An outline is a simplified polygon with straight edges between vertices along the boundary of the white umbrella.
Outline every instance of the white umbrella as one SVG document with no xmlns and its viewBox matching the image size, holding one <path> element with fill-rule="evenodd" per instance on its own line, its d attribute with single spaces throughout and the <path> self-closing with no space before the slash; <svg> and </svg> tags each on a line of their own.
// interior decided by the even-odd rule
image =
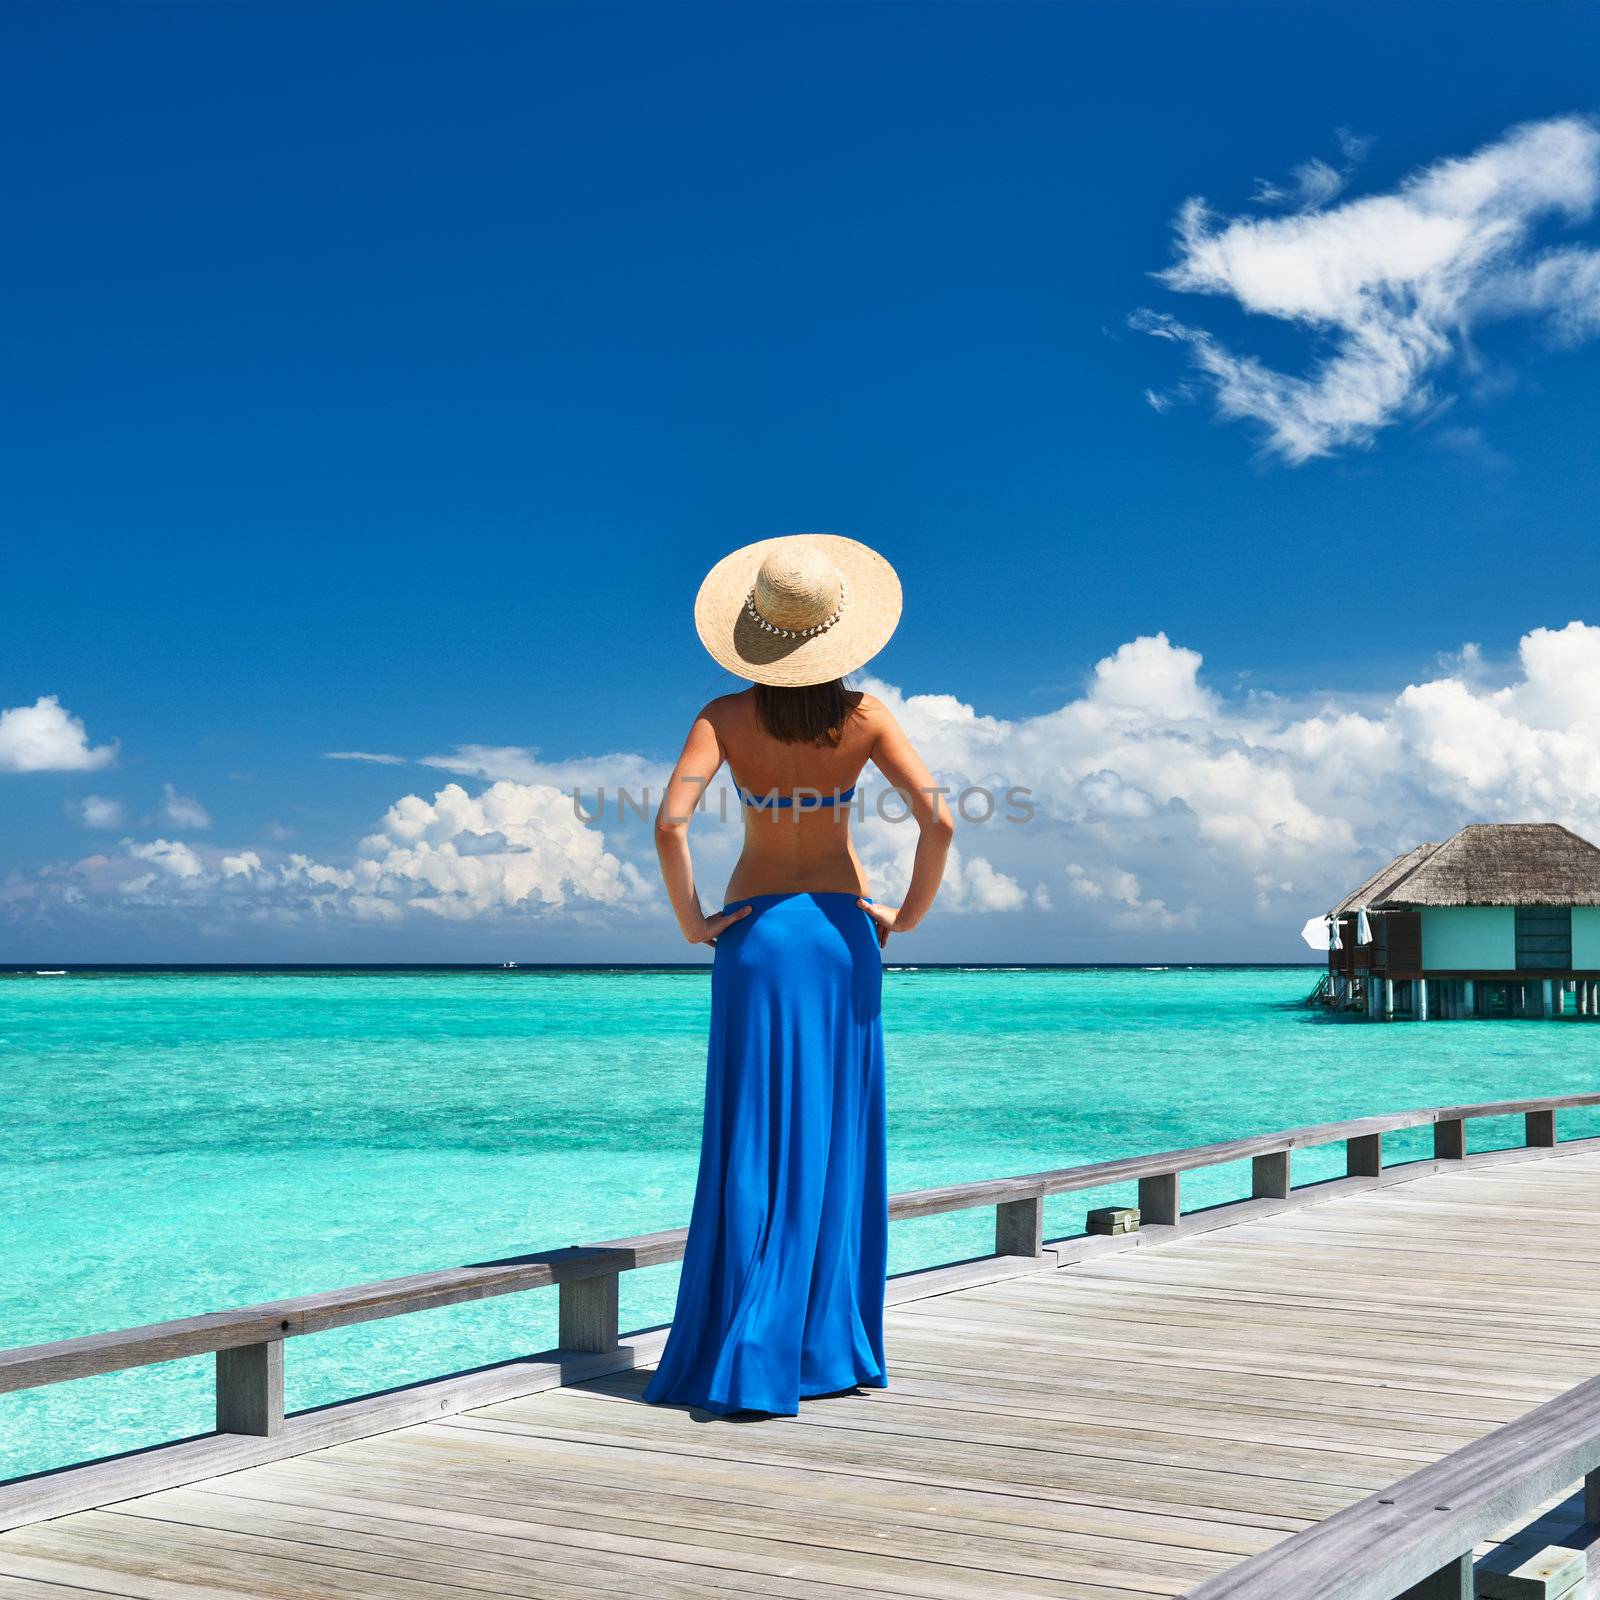
<svg viewBox="0 0 1600 1600">
<path fill-rule="evenodd" d="M 1325 952 L 1330 948 L 1329 927 L 1329 918 L 1319 915 L 1308 919 L 1301 930 L 1301 936 L 1308 946 L 1320 952 Z"/>
</svg>

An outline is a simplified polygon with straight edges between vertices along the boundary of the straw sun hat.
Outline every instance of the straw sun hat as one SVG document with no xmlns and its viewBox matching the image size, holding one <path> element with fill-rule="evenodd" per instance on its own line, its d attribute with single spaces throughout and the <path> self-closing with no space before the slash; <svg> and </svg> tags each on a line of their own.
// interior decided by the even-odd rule
<svg viewBox="0 0 1600 1600">
<path fill-rule="evenodd" d="M 804 534 L 764 539 L 735 551 L 714 566 L 702 583 L 695 602 L 695 626 L 706 649 L 724 668 L 745 679 L 776 686 L 802 686 L 827 682 L 859 668 L 880 651 L 895 629 L 902 606 L 901 586 L 893 569 L 883 557 L 857 541 L 830 534 Z"/>
</svg>

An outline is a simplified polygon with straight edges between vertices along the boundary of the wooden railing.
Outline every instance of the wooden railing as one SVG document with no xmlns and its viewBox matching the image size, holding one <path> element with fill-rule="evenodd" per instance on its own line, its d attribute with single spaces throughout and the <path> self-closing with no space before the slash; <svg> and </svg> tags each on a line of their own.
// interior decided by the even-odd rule
<svg viewBox="0 0 1600 1600">
<path fill-rule="evenodd" d="M 0 1351 L 0 1394 L 205 1354 L 214 1354 L 216 1434 L 238 1442 L 219 1449 L 214 1436 L 163 1447 L 142 1457 L 187 1450 L 155 1475 L 128 1470 L 100 1473 L 105 1486 L 138 1483 L 137 1492 L 327 1443 L 482 1401 L 481 1389 L 459 1382 L 471 1373 L 437 1381 L 439 1398 L 370 1396 L 288 1419 L 301 1433 L 269 1450 L 244 1448 L 246 1440 L 275 1441 L 286 1432 L 283 1356 L 285 1340 L 335 1328 L 552 1286 L 558 1291 L 559 1348 L 540 1359 L 558 1381 L 607 1369 L 605 1359 L 645 1348 L 625 1345 L 617 1324 L 620 1274 L 681 1259 L 687 1232 L 673 1230 L 459 1267 L 111 1332 Z M 1009 1258 L 1043 1257 L 1044 1201 L 1051 1196 L 1137 1181 L 1141 1235 L 1116 1242 L 1118 1247 L 1154 1242 L 1467 1160 L 1465 1130 L 1468 1120 L 1513 1115 L 1524 1117 L 1525 1155 L 1555 1154 L 1558 1110 L 1600 1105 L 1600 1093 L 1394 1113 L 1019 1176 L 898 1193 L 888 1202 L 891 1220 L 993 1207 L 996 1255 Z M 1251 1197 L 1186 1216 L 1181 1203 L 1182 1174 L 1247 1159 L 1252 1163 Z M 0 1486 L 0 1527 L 59 1511 L 73 1496 L 27 1489 L 33 1479 Z M 1294 1151 L 1343 1142 L 1346 1177 L 1296 1187 L 1291 1182 Z M 1428 1125 L 1433 1127 L 1433 1159 L 1384 1168 L 1382 1140 L 1387 1133 Z M 1052 1244 L 1059 1258 L 1114 1242 L 1079 1238 Z M 106 1462 L 62 1471 L 89 1473 Z"/>
<path fill-rule="evenodd" d="M 1434 1463 L 1189 1590 L 1183 1600 L 1282 1600 L 1302 1596 L 1325 1600 L 1474 1600 L 1473 1549 L 1479 1542 L 1530 1517 L 1549 1499 L 1583 1480 L 1585 1525 L 1600 1521 L 1600 1379 L 1589 1380 Z"/>
</svg>

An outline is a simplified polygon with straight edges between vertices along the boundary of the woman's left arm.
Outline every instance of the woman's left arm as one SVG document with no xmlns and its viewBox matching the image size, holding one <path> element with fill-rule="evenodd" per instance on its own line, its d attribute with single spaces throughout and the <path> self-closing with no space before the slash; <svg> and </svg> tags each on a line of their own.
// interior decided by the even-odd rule
<svg viewBox="0 0 1600 1600">
<path fill-rule="evenodd" d="M 707 706 L 695 720 L 668 783 L 655 823 L 655 842 L 665 888 L 681 930 L 689 943 L 712 943 L 727 926 L 750 912 L 747 906 L 734 913 L 707 918 L 703 913 L 695 884 L 688 835 L 691 819 L 725 757 Z"/>
</svg>

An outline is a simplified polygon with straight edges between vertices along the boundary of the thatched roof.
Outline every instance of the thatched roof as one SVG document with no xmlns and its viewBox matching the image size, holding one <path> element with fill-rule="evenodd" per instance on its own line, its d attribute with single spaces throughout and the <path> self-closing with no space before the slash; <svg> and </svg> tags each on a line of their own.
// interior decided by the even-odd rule
<svg viewBox="0 0 1600 1600">
<path fill-rule="evenodd" d="M 1549 823 L 1469 824 L 1440 846 L 1424 846 L 1393 863 L 1340 906 L 1343 910 L 1363 903 L 1377 909 L 1464 906 L 1600 906 L 1600 849 L 1558 824 Z"/>
<path fill-rule="evenodd" d="M 1440 847 L 1435 843 L 1424 843 L 1400 854 L 1334 907 L 1330 915 L 1342 915 L 1364 905 L 1371 909 L 1382 902 L 1390 890 L 1413 869 Z"/>
</svg>

